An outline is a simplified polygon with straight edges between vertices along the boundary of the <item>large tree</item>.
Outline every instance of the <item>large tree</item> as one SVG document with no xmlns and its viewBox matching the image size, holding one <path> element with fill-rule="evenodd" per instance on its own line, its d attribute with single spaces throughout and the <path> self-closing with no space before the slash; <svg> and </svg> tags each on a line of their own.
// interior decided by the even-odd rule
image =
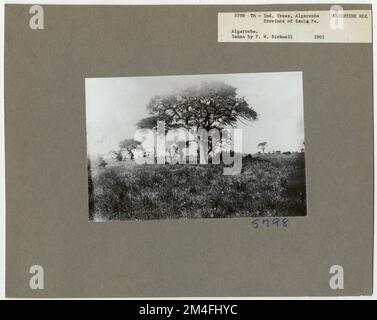
<svg viewBox="0 0 377 320">
<path fill-rule="evenodd" d="M 243 97 L 239 97 L 235 88 L 222 82 L 215 81 L 213 82 L 206 82 L 192 86 L 174 93 L 156 96 L 151 99 L 147 106 L 150 116 L 143 119 L 138 122 L 138 128 L 143 129 L 155 129 L 157 125 L 157 121 L 164 121 L 166 131 L 173 129 L 184 128 L 196 132 L 200 129 L 204 129 L 208 131 L 215 129 L 222 130 L 228 127 L 235 127 L 237 121 L 249 121 L 257 119 L 257 113 L 247 102 Z M 223 143 L 228 137 L 225 130 L 222 137 L 219 141 L 213 141 L 209 137 L 208 153 L 212 151 L 215 146 L 218 142 Z M 196 136 L 194 141 L 198 141 L 200 137 Z"/>
<path fill-rule="evenodd" d="M 94 186 L 92 176 L 91 161 L 90 163 L 89 155 L 88 158 L 87 166 L 88 174 L 88 190 L 89 210 L 89 220 L 93 220 L 94 219 L 95 209 L 95 203 Z"/>
</svg>

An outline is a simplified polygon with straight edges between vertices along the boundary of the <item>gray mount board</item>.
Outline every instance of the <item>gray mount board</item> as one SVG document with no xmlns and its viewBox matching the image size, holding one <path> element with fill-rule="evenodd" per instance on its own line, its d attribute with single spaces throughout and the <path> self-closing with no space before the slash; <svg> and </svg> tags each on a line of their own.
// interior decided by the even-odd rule
<svg viewBox="0 0 377 320">
<path fill-rule="evenodd" d="M 289 10 L 329 10 L 329 5 L 210 6 L 98 6 L 44 5 L 44 30 L 33 30 L 29 27 L 30 5 L 5 5 L 5 141 L 6 187 L 6 296 L 11 297 L 103 297 L 300 296 L 367 295 L 372 294 L 373 206 L 373 129 L 372 44 L 257 43 L 218 43 L 217 38 L 217 12 Z M 307 217 L 290 217 L 288 228 L 253 228 L 250 218 L 137 221 L 94 223 L 88 221 L 88 188 L 86 142 L 85 78 L 274 72 L 303 71 L 307 195 Z M 31 265 L 41 265 L 44 270 L 44 290 L 32 290 L 29 285 Z M 331 265 L 341 265 L 344 270 L 344 290 L 332 290 L 329 285 Z M 371 9 L 371 5 L 348 5 L 344 9 Z"/>
</svg>

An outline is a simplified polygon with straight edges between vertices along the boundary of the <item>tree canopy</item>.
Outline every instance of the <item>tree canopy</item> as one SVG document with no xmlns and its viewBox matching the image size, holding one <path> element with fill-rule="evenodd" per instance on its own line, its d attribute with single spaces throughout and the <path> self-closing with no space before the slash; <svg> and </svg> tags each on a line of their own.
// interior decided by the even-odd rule
<svg viewBox="0 0 377 320">
<path fill-rule="evenodd" d="M 235 88 L 222 82 L 206 82 L 199 85 L 191 86 L 178 92 L 165 95 L 154 96 L 146 106 L 150 116 L 139 121 L 137 125 L 139 129 L 152 129 L 156 127 L 157 121 L 164 121 L 167 130 L 178 128 L 195 129 L 197 130 L 201 128 L 208 130 L 215 129 L 221 130 L 228 126 L 235 127 L 237 120 L 257 120 L 257 114 L 244 98 L 237 95 Z"/>
</svg>

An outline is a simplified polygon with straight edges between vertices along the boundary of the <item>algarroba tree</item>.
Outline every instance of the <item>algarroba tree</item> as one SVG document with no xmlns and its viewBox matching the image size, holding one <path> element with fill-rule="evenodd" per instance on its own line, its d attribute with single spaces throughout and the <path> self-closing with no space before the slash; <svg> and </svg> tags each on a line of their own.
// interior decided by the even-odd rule
<svg viewBox="0 0 377 320">
<path fill-rule="evenodd" d="M 132 139 L 125 139 L 119 143 L 119 146 L 121 150 L 125 150 L 128 154 L 131 160 L 134 160 L 135 154 L 134 156 L 134 152 L 141 143 L 139 141 Z"/>
<path fill-rule="evenodd" d="M 261 149 L 264 154 L 265 151 L 265 147 L 266 149 L 267 142 L 262 142 L 260 143 L 259 143 L 257 147 Z"/>
<path fill-rule="evenodd" d="M 257 113 L 248 103 L 243 97 L 239 97 L 236 91 L 236 88 L 219 81 L 205 82 L 198 85 L 194 85 L 173 93 L 161 96 L 161 95 L 153 97 L 146 106 L 150 116 L 140 120 L 137 124 L 139 129 L 155 129 L 157 125 L 157 121 L 164 121 L 166 131 L 174 129 L 184 128 L 196 132 L 200 129 L 204 129 L 208 131 L 212 129 L 222 130 L 227 127 L 235 127 L 238 120 L 242 120 L 249 121 L 257 119 Z M 211 152 L 216 142 L 209 139 L 208 153 Z M 196 136 L 194 141 L 198 141 L 200 137 Z"/>
</svg>

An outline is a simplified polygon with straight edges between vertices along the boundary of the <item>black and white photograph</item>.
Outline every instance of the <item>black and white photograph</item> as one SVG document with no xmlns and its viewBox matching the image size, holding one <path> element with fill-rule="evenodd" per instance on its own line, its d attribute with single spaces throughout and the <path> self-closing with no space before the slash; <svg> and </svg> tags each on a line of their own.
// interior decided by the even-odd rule
<svg viewBox="0 0 377 320">
<path fill-rule="evenodd" d="M 85 78 L 89 220 L 97 222 L 131 220 L 211 218 L 306 216 L 305 142 L 304 129 L 304 110 L 302 72 L 270 72 L 226 74 L 104 78 Z"/>
<path fill-rule="evenodd" d="M 235 318 L 252 313 L 262 306 L 243 303 L 254 299 L 342 299 L 375 297 L 376 249 L 374 232 L 376 228 L 375 140 L 373 26 L 375 11 L 368 3 L 267 3 L 228 2 L 188 0 L 181 4 L 161 0 L 132 2 L 124 0 L 109 4 L 103 1 L 81 3 L 7 3 L 3 6 L 4 30 L 4 107 L 3 202 L 3 256 L 0 260 L 0 300 L 3 287 L 6 299 L 131 299 L 130 308 L 121 311 L 136 319 L 170 318 L 181 319 L 183 315 Z"/>
</svg>

